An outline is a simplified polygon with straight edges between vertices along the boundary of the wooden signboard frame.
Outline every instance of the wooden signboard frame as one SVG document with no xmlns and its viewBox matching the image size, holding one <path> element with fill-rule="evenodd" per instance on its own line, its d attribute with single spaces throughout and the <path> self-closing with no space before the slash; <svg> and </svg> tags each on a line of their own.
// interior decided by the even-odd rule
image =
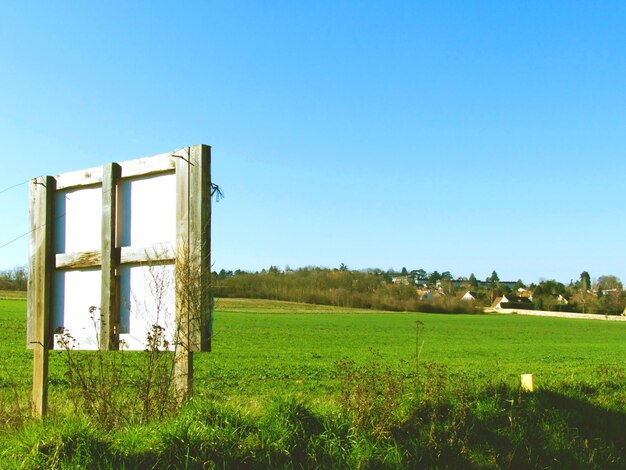
<svg viewBox="0 0 626 470">
<path fill-rule="evenodd" d="M 120 346 L 119 330 L 120 318 L 120 270 L 124 265 L 161 264 L 174 264 L 175 290 L 175 384 L 177 395 L 182 398 L 190 396 L 192 389 L 194 351 L 210 351 L 210 266 L 211 196 L 211 148 L 206 145 L 197 145 L 166 154 L 118 163 L 108 163 L 101 167 L 53 176 L 34 178 L 30 184 L 30 239 L 28 313 L 28 345 L 33 348 L 33 416 L 42 417 L 47 414 L 48 380 L 48 352 L 54 345 L 51 314 L 55 272 L 94 268 L 101 269 L 100 334 L 98 344 L 101 350 L 118 350 Z M 140 246 L 120 246 L 116 233 L 120 212 L 124 210 L 118 199 L 119 189 L 123 181 L 136 178 L 175 174 L 176 188 L 176 238 L 174 246 L 158 251 Z M 55 254 L 53 243 L 56 224 L 63 223 L 64 214 L 55 213 L 54 199 L 58 191 L 101 186 L 102 192 L 101 250 Z"/>
</svg>

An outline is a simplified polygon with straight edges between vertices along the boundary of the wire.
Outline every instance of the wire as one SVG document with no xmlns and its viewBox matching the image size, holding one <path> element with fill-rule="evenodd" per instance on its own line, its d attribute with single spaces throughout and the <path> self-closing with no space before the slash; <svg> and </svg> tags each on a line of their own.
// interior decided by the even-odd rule
<svg viewBox="0 0 626 470">
<path fill-rule="evenodd" d="M 1 249 L 15 242 L 37 230 L 43 227 L 44 226 L 39 226 L 41 227 L 36 227 L 25 233 L 1 245 L 0 244 L 0 249 Z"/>
<path fill-rule="evenodd" d="M 15 184 L 4 189 L 0 191 L 0 194 L 4 194 L 3 193 L 20 186 L 25 184 L 29 182 L 30 180 L 30 179 L 23 182 Z"/>
</svg>

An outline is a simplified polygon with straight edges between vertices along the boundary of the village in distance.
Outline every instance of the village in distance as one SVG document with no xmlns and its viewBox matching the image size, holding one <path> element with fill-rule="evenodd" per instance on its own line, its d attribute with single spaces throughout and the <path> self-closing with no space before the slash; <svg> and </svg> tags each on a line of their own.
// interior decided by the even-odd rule
<svg viewBox="0 0 626 470">
<path fill-rule="evenodd" d="M 577 280 L 573 280 L 566 284 L 553 279 L 541 280 L 537 283 L 526 284 L 521 280 L 501 280 L 495 270 L 484 280 L 478 280 L 473 273 L 466 277 L 455 277 L 448 271 L 438 271 L 428 272 L 422 269 L 410 270 L 403 268 L 399 271 L 391 269 L 385 271 L 380 269 L 352 270 L 342 263 L 338 268 L 306 267 L 293 270 L 287 266 L 282 270 L 275 266 L 255 272 L 222 270 L 213 273 L 213 285 L 217 296 L 262 298 L 381 310 L 453 313 L 474 313 L 478 311 L 508 309 L 598 314 L 605 315 L 623 315 L 626 308 L 626 301 L 621 280 L 616 275 L 602 275 L 592 280 L 588 271 L 583 271 Z"/>
</svg>

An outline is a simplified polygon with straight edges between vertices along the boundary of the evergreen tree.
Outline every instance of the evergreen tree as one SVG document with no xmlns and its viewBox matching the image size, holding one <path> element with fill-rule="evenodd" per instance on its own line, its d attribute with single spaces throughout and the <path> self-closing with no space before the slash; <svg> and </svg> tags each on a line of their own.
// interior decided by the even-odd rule
<svg viewBox="0 0 626 470">
<path fill-rule="evenodd" d="M 428 279 L 429 283 L 434 285 L 438 281 L 441 279 L 441 274 L 437 271 L 435 270 L 430 274 Z"/>
<path fill-rule="evenodd" d="M 580 278 L 581 288 L 583 292 L 587 292 L 591 287 L 591 279 L 589 274 L 587 271 L 583 271 L 580 275 Z"/>
</svg>

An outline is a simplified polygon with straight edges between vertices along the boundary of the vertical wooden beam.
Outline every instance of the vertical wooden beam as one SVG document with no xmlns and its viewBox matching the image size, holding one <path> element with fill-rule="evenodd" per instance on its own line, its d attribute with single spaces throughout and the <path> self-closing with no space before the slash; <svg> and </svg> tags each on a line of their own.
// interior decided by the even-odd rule
<svg viewBox="0 0 626 470">
<path fill-rule="evenodd" d="M 210 287 L 211 265 L 210 261 L 211 231 L 211 147 L 206 145 L 197 145 L 191 148 L 189 212 L 189 243 L 190 247 L 193 290 L 190 294 L 193 308 L 193 315 L 190 322 L 190 344 L 192 351 L 210 351 L 211 346 L 210 329 Z"/>
<path fill-rule="evenodd" d="M 176 159 L 176 248 L 175 271 L 175 322 L 176 326 L 175 339 L 174 377 L 176 393 L 179 401 L 183 401 L 190 397 L 192 392 L 193 370 L 193 354 L 190 347 L 189 336 L 190 307 L 189 290 L 189 280 L 191 276 L 191 260 L 189 231 L 190 223 L 190 149 L 188 148 L 185 157 Z"/>
<path fill-rule="evenodd" d="M 119 305 L 120 291 L 119 280 L 120 250 L 116 243 L 117 185 L 121 175 L 121 166 L 116 163 L 108 163 L 103 166 L 102 197 L 102 239 L 101 252 L 102 258 L 101 271 L 102 275 L 101 290 L 101 302 L 100 349 L 109 350 L 119 350 Z"/>
<path fill-rule="evenodd" d="M 175 361 L 175 377 L 177 393 L 182 400 L 192 394 L 193 370 L 193 351 L 210 351 L 210 262 L 211 198 L 211 147 L 204 145 L 198 145 L 187 149 L 186 158 L 179 158 L 176 165 L 177 193 L 177 248 L 175 272 L 176 276 L 176 320 L 178 340 Z"/>
<path fill-rule="evenodd" d="M 48 350 L 52 345 L 53 336 L 51 329 L 51 294 L 52 274 L 54 267 L 54 256 L 52 244 L 53 222 L 53 205 L 56 186 L 56 181 L 51 175 L 31 180 L 29 193 L 30 201 L 30 207 L 29 220 L 30 224 L 29 289 L 28 315 L 33 327 L 33 375 L 32 408 L 33 416 L 41 418 L 46 416 L 47 412 L 48 384 Z"/>
</svg>

